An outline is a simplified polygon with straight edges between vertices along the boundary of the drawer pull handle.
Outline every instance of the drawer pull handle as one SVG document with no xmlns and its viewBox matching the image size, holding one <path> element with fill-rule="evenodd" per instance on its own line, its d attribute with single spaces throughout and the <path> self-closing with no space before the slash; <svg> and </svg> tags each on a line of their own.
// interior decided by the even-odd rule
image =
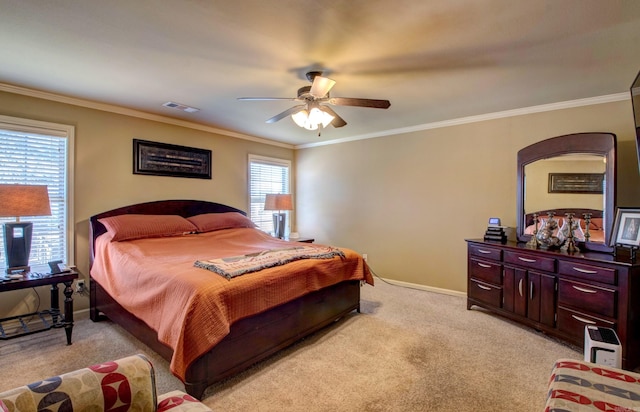
<svg viewBox="0 0 640 412">
<path fill-rule="evenodd" d="M 573 318 L 583 323 L 590 324 L 596 324 L 596 322 L 588 320 L 589 319 L 582 318 L 578 316 L 574 315 L 571 315 Z"/>
<path fill-rule="evenodd" d="M 534 298 L 534 283 L 532 282 L 530 282 L 530 300 L 533 300 Z"/>
<path fill-rule="evenodd" d="M 478 252 L 484 254 L 489 254 L 492 252 L 490 251 L 481 249 L 477 249 Z"/>
<path fill-rule="evenodd" d="M 492 266 L 490 265 L 489 265 L 477 262 L 479 263 L 477 263 L 480 267 L 485 268 L 489 268 Z"/>
<path fill-rule="evenodd" d="M 534 259 L 527 259 L 529 258 L 518 257 L 519 260 L 530 263 L 534 263 L 538 260 Z"/>
<path fill-rule="evenodd" d="M 523 281 L 522 277 L 519 281 L 518 286 L 519 294 L 522 298 L 523 294 L 522 284 L 523 286 Z"/>
<path fill-rule="evenodd" d="M 574 285 L 572 285 L 573 288 L 577 290 L 585 293 L 589 293 L 594 294 L 598 292 L 595 290 L 588 289 L 579 287 Z"/>
<path fill-rule="evenodd" d="M 587 274 L 597 274 L 598 272 L 596 271 L 583 269 L 575 267 L 572 268 L 575 270 L 575 271 Z"/>
<path fill-rule="evenodd" d="M 477 284 L 478 287 L 484 290 L 491 290 L 491 288 L 480 284 Z"/>
</svg>

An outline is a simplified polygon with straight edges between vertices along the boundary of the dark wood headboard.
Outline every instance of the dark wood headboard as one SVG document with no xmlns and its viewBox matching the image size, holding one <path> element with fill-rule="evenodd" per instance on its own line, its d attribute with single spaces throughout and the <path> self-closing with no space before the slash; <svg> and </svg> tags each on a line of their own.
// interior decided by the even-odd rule
<svg viewBox="0 0 640 412">
<path fill-rule="evenodd" d="M 246 212 L 230 206 L 212 202 L 197 200 L 162 200 L 131 205 L 122 207 L 101 213 L 90 217 L 90 266 L 93 266 L 95 242 L 96 238 L 106 232 L 106 228 L 97 219 L 124 214 L 144 214 L 155 215 L 168 214 L 179 215 L 183 217 L 188 217 L 206 213 L 213 213 L 236 212 L 246 215 Z"/>
</svg>

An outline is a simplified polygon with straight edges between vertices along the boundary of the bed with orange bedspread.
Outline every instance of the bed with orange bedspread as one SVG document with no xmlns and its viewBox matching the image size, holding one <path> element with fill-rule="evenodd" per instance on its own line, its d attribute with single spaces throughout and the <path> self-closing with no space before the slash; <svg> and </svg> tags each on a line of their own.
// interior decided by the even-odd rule
<svg viewBox="0 0 640 412">
<path fill-rule="evenodd" d="M 289 242 L 274 238 L 253 227 L 241 211 L 219 204 L 197 201 L 161 201 L 129 206 L 91 217 L 92 242 L 91 275 L 91 319 L 98 320 L 105 315 L 122 326 L 170 361 L 171 371 L 183 381 L 188 392 L 199 398 L 206 387 L 245 368 L 306 335 L 359 308 L 359 289 L 362 281 L 374 284 L 370 272 L 360 255 L 348 249 Z M 275 250 L 302 248 L 306 251 L 315 248 L 322 252 L 331 250 L 337 253 L 319 258 L 301 258 L 287 262 L 273 263 L 262 269 L 258 267 L 231 278 L 195 265 L 195 261 L 218 262 L 229 258 L 242 261 Z"/>
</svg>

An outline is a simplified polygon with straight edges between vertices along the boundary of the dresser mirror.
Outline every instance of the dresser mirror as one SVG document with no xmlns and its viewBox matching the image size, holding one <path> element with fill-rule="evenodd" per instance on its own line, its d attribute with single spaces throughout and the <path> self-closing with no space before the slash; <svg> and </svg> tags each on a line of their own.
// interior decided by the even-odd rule
<svg viewBox="0 0 640 412">
<path fill-rule="evenodd" d="M 562 222 L 567 213 L 571 213 L 581 229 L 577 230 L 580 248 L 594 251 L 611 252 L 609 244 L 615 211 L 616 181 L 616 135 L 609 133 L 578 133 L 551 138 L 526 147 L 518 152 L 517 189 L 517 236 L 519 241 L 527 242 L 543 219 L 547 219 L 553 213 L 558 221 Z M 534 219 L 534 212 L 538 217 L 538 226 Z M 589 216 L 589 225 L 585 220 L 585 213 Z"/>
</svg>

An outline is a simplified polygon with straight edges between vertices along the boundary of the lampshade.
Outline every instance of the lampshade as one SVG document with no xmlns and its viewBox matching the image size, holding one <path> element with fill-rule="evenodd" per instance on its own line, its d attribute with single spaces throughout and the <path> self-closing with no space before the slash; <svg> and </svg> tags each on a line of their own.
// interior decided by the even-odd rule
<svg viewBox="0 0 640 412">
<path fill-rule="evenodd" d="M 0 184 L 0 217 L 42 216 L 51 214 L 47 185 L 29 185 L 7 184 Z"/>
<path fill-rule="evenodd" d="M 30 255 L 33 223 L 19 221 L 20 216 L 34 216 L 51 215 L 47 185 L 32 185 L 0 184 L 0 217 L 16 217 L 16 223 L 4 223 L 4 243 L 7 267 L 7 274 L 16 271 L 26 271 L 30 269 L 28 264 Z"/>
<path fill-rule="evenodd" d="M 292 194 L 266 194 L 265 199 L 265 203 L 264 210 L 293 210 L 292 198 Z"/>
</svg>

